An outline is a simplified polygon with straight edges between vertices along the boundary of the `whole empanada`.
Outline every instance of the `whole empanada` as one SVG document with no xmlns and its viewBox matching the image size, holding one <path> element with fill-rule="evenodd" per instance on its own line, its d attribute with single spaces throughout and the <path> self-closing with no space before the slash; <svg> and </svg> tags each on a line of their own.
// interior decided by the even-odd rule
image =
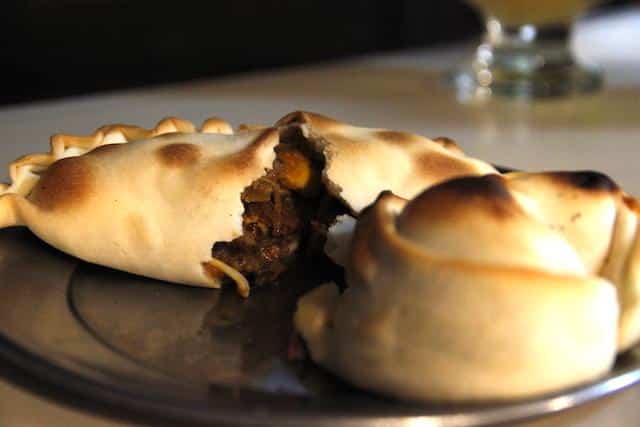
<svg viewBox="0 0 640 427">
<path fill-rule="evenodd" d="M 398 397 L 416 400 L 476 401 L 530 397 L 589 382 L 605 374 L 613 364 L 617 353 L 627 350 L 640 341 L 640 211 L 637 200 L 624 193 L 610 178 L 596 172 L 550 172 L 542 173 L 513 173 L 453 179 L 430 188 L 409 201 L 386 192 L 359 217 L 347 264 L 347 289 L 341 294 L 333 283 L 316 288 L 299 301 L 294 324 L 306 341 L 315 361 L 356 385 Z"/>
</svg>

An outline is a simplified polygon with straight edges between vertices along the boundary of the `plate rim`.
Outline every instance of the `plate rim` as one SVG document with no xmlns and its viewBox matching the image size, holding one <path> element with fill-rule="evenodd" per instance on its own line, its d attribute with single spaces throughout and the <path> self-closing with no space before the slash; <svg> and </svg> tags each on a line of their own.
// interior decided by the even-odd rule
<svg viewBox="0 0 640 427">
<path fill-rule="evenodd" d="M 32 385 L 25 385 L 8 377 L 9 382 L 17 383 L 28 391 L 84 411 L 90 406 L 92 410 L 97 408 L 101 416 L 135 422 L 148 422 L 151 418 L 180 425 L 197 423 L 211 425 L 211 423 L 242 425 L 296 425 L 304 420 L 305 425 L 362 426 L 374 421 L 373 416 L 351 414 L 340 416 L 338 420 L 334 414 L 328 419 L 310 419 L 302 414 L 297 415 L 271 413 L 261 420 L 249 416 L 231 413 L 203 413 L 200 407 L 189 408 L 165 400 L 161 400 L 119 387 L 115 387 L 77 373 L 21 346 L 0 332 L 0 359 L 21 370 L 35 381 L 39 380 L 56 389 L 49 392 L 43 392 Z M 625 369 L 617 375 L 609 377 L 549 396 L 520 401 L 500 407 L 490 407 L 473 411 L 474 420 L 460 419 L 451 423 L 445 422 L 438 425 L 487 425 L 504 422 L 520 422 L 562 412 L 597 400 L 640 384 L 640 365 Z M 423 414 L 419 415 L 392 415 L 383 418 L 391 425 L 401 425 L 414 418 L 424 422 L 435 421 L 445 414 Z M 122 408 L 129 412 L 123 414 Z M 56 392 L 63 391 L 65 395 Z"/>
</svg>

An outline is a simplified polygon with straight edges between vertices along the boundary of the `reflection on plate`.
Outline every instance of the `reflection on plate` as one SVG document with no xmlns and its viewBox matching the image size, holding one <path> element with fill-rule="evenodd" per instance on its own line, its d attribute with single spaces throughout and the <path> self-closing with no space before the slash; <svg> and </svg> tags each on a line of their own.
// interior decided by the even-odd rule
<svg viewBox="0 0 640 427">
<path fill-rule="evenodd" d="M 551 396 L 506 404 L 490 403 L 479 405 L 417 405 L 397 402 L 353 389 L 306 361 L 290 361 L 286 355 L 292 334 L 291 316 L 298 296 L 322 280 L 318 271 L 328 274 L 325 266 L 308 266 L 285 277 L 279 285 L 260 288 L 247 300 L 240 299 L 233 289 L 219 291 L 172 285 L 79 262 L 43 244 L 24 229 L 0 230 L 0 354 L 40 378 L 69 391 L 123 408 L 158 416 L 191 421 L 276 425 L 369 425 L 384 418 L 385 425 L 402 425 L 413 420 L 445 426 L 475 425 L 509 421 L 556 412 L 615 392 L 640 381 L 640 352 L 635 350 L 620 358 L 610 375 L 598 382 Z"/>
</svg>

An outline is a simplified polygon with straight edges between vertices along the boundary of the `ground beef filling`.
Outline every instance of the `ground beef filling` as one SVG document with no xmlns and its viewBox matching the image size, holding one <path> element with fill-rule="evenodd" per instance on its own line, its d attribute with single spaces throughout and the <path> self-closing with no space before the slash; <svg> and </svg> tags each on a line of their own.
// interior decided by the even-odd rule
<svg viewBox="0 0 640 427">
<path fill-rule="evenodd" d="M 342 210 L 341 204 L 335 199 L 327 194 L 321 181 L 321 175 L 325 160 L 304 143 L 279 144 L 276 148 L 276 159 L 272 169 L 264 176 L 255 181 L 243 191 L 241 197 L 245 210 L 243 217 L 243 235 L 230 242 L 220 242 L 213 245 L 212 256 L 224 262 L 239 271 L 255 286 L 275 281 L 295 260 L 302 253 L 318 249 L 318 241 Z M 309 247 L 309 242 L 313 242 L 313 247 Z"/>
</svg>

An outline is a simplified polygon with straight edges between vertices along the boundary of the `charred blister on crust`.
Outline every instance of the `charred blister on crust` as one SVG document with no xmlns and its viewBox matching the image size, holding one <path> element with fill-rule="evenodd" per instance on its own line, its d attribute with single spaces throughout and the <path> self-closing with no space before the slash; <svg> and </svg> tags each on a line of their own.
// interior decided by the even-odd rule
<svg viewBox="0 0 640 427">
<path fill-rule="evenodd" d="M 182 143 L 176 143 L 163 146 L 156 151 L 156 153 L 161 164 L 167 167 L 175 168 L 188 166 L 198 161 L 202 155 L 200 148 L 196 144 Z"/>
<path fill-rule="evenodd" d="M 637 214 L 640 214 L 640 202 L 636 199 L 630 196 L 626 195 L 622 197 L 622 200 L 626 207 Z"/>
<path fill-rule="evenodd" d="M 450 180 L 430 188 L 408 203 L 398 219 L 400 223 L 407 221 L 411 222 L 418 221 L 427 216 L 431 218 L 441 217 L 447 220 L 460 209 L 467 208 L 488 213 L 497 218 L 508 218 L 520 211 L 519 206 L 507 188 L 503 178 L 494 174 L 481 177 L 466 177 Z"/>
<path fill-rule="evenodd" d="M 496 174 L 492 174 L 479 177 L 464 177 L 455 179 L 434 187 L 434 189 L 442 188 L 446 188 L 448 192 L 454 193 L 464 197 L 474 197 L 513 202 L 514 200 L 505 183 L 504 178 Z"/>
<path fill-rule="evenodd" d="M 549 172 L 548 175 L 552 180 L 558 183 L 563 183 L 568 186 L 588 191 L 613 193 L 620 190 L 617 184 L 609 177 L 603 173 L 592 171 L 578 171 L 574 172 L 563 171 L 559 172 Z"/>
<path fill-rule="evenodd" d="M 91 167 L 89 163 L 85 158 L 77 157 L 62 159 L 54 163 L 42 174 L 41 178 L 33 189 L 30 197 L 33 202 L 43 210 L 48 210 L 67 209 L 83 203 L 91 194 L 93 190 L 93 175 Z"/>
</svg>

